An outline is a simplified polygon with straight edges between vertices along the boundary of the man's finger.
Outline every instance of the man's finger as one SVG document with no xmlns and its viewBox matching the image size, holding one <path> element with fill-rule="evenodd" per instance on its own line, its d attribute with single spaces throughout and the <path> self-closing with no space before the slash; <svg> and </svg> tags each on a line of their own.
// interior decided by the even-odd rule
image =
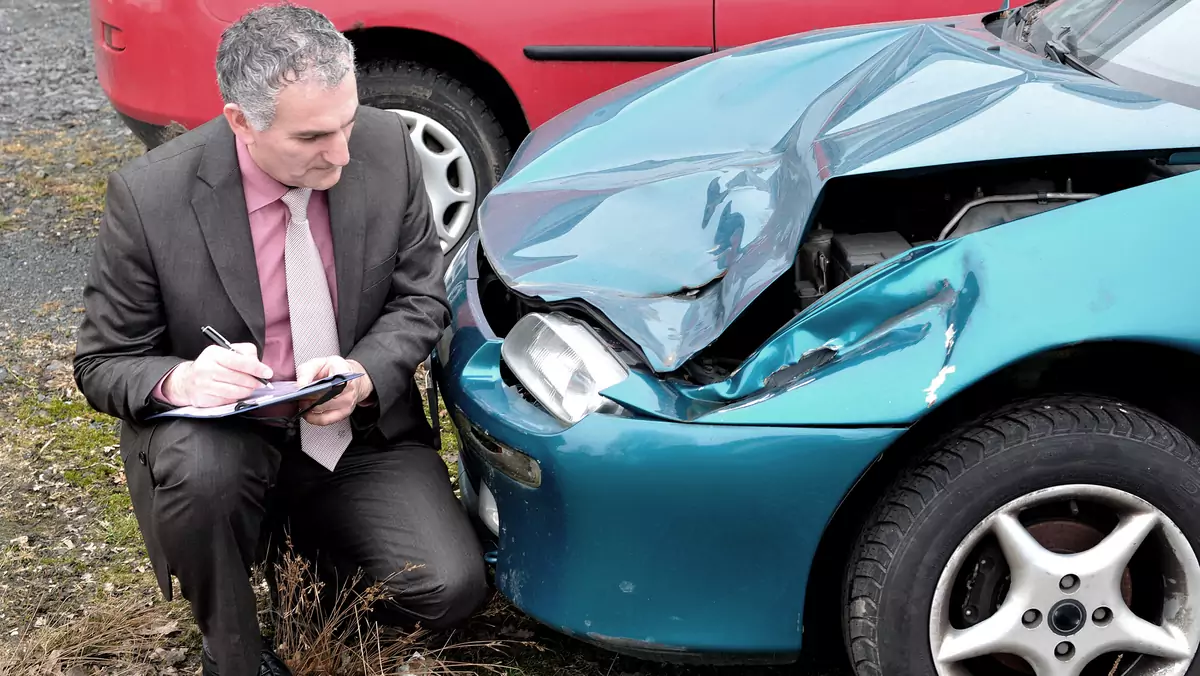
<svg viewBox="0 0 1200 676">
<path fill-rule="evenodd" d="M 343 392 L 318 406 L 312 408 L 307 415 L 321 416 L 342 410 L 350 410 L 352 401 L 351 393 L 347 388 Z"/>
<path fill-rule="evenodd" d="M 342 393 L 322 404 L 313 408 L 310 412 L 315 413 L 324 413 L 333 410 L 347 407 L 349 398 L 348 391 L 343 391 Z"/>
<path fill-rule="evenodd" d="M 348 362 L 340 356 L 332 356 L 328 358 L 327 363 L 329 367 L 329 371 L 328 375 L 338 375 L 350 373 L 351 368 Z"/>
<path fill-rule="evenodd" d="M 328 425 L 339 421 L 347 417 L 348 410 L 344 406 L 337 409 L 323 412 L 319 412 L 315 409 L 305 415 L 305 420 L 314 425 Z"/>
<path fill-rule="evenodd" d="M 242 388 L 247 388 L 253 390 L 261 386 L 261 383 L 250 376 L 238 371 L 223 368 L 214 371 L 211 378 L 214 382 L 232 385 Z"/>
<path fill-rule="evenodd" d="M 320 377 L 325 377 L 323 371 L 326 366 L 327 359 L 320 358 L 307 361 L 301 364 L 297 369 L 296 382 L 302 387 L 310 383 Z"/>
<path fill-rule="evenodd" d="M 200 397 L 208 401 L 213 402 L 227 403 L 240 400 L 246 398 L 253 390 L 253 388 L 246 388 L 224 383 L 216 382 L 212 382 L 200 393 Z"/>
<path fill-rule="evenodd" d="M 253 357 L 223 349 L 213 352 L 213 360 L 219 365 L 231 370 L 269 379 L 273 374 L 270 368 Z"/>
</svg>

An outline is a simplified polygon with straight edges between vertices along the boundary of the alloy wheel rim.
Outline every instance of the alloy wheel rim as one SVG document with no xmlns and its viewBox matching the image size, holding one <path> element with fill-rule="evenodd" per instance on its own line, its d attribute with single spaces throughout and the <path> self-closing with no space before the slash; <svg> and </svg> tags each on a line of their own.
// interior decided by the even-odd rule
<svg viewBox="0 0 1200 676">
<path fill-rule="evenodd" d="M 422 166 L 422 171 L 433 217 L 443 254 L 454 247 L 464 236 L 475 210 L 477 190 L 473 165 L 464 145 L 448 128 L 433 118 L 410 110 L 390 109 L 394 113 L 400 115 L 409 130 L 409 135 Z"/>
<path fill-rule="evenodd" d="M 1118 676 L 1180 676 L 1186 672 L 1200 644 L 1200 624 L 1195 621 L 1196 599 L 1200 598 L 1200 562 L 1185 535 L 1166 515 L 1145 500 L 1121 490 L 1104 486 L 1077 484 L 1039 490 L 1012 500 L 983 519 L 953 551 L 937 583 L 931 608 L 929 632 L 933 661 L 939 676 L 973 676 L 1032 673 L 1041 676 L 1088 676 L 1092 673 L 1108 674 L 1118 654 Z M 1076 516 L 1082 502 L 1090 514 L 1108 510 L 1115 524 L 1096 544 L 1082 551 L 1054 552 L 1033 536 L 1034 524 L 1022 523 L 1021 516 L 1067 504 Z M 956 613 L 965 575 L 978 576 L 978 560 L 971 557 L 991 542 L 997 544 L 1009 573 L 998 604 L 968 626 L 961 626 L 974 606 Z M 1160 585 L 1131 583 L 1129 570 L 1136 554 L 1138 568 L 1160 566 Z M 1134 602 L 1145 618 L 1130 607 L 1131 588 Z M 1149 593 L 1162 598 L 1147 599 Z"/>
</svg>

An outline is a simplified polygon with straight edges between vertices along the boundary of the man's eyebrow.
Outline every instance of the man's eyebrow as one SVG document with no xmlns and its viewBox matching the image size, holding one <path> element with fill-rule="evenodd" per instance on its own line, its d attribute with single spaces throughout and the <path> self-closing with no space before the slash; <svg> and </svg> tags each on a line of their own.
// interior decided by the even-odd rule
<svg viewBox="0 0 1200 676">
<path fill-rule="evenodd" d="M 329 130 L 307 130 L 294 133 L 294 136 L 301 137 L 317 137 L 334 133 Z M 357 118 L 357 110 L 352 117 L 343 127 L 343 128 L 355 122 Z"/>
</svg>

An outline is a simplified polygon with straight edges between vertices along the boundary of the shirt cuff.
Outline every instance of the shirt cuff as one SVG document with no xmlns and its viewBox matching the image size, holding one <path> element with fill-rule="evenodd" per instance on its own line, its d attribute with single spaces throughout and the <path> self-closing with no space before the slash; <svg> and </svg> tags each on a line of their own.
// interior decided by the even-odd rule
<svg viewBox="0 0 1200 676">
<path fill-rule="evenodd" d="M 179 365 L 176 365 L 169 370 L 158 382 L 152 392 L 152 397 L 160 403 L 170 406 L 174 406 L 176 405 L 167 398 L 164 391 L 164 385 L 166 380 L 170 375 Z"/>
</svg>

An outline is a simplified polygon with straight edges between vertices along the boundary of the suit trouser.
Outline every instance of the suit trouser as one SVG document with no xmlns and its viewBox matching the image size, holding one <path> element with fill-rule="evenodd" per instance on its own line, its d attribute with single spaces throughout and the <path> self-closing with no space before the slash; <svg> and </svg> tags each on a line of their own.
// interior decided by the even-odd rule
<svg viewBox="0 0 1200 676">
<path fill-rule="evenodd" d="M 483 603 L 487 590 L 482 553 L 475 532 L 452 491 L 445 463 L 432 448 L 417 444 L 390 445 L 356 439 L 331 473 L 299 451 L 298 437 L 260 423 L 176 420 L 160 424 L 153 432 L 148 457 L 154 488 L 152 524 L 162 549 L 223 676 L 256 675 L 262 646 L 250 576 L 251 565 L 262 559 L 262 543 L 276 521 L 285 524 L 299 553 L 333 566 L 343 581 L 361 570 L 367 583 L 383 580 L 391 599 L 379 612 L 379 620 L 391 624 L 419 623 L 433 629 L 451 626 L 471 615 Z"/>
</svg>

